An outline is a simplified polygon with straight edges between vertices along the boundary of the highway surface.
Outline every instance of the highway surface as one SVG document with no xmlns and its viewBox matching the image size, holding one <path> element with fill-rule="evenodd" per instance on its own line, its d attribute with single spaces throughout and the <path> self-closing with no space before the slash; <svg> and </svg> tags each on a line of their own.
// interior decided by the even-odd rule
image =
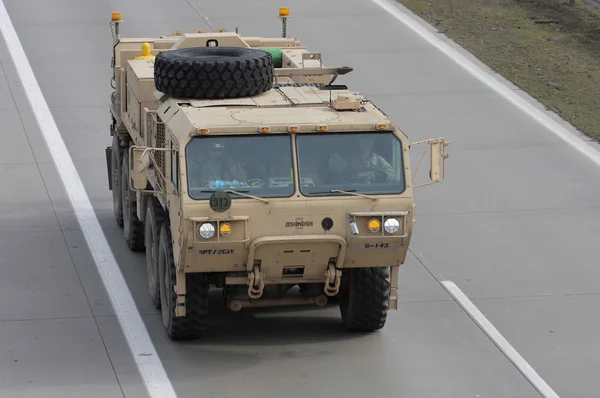
<svg viewBox="0 0 600 398">
<path fill-rule="evenodd" d="M 560 397 L 591 398 L 600 396 L 600 271 L 598 260 L 600 249 L 600 166 L 466 70 L 379 5 L 369 0 L 326 1 L 320 0 L 259 1 L 157 0 L 3 0 L 30 64 L 143 321 L 161 363 L 178 397 L 306 398 L 311 397 L 456 397 L 523 398 L 543 396 L 517 367 L 440 282 L 452 280 L 546 383 Z M 123 12 L 122 36 L 157 36 L 177 30 L 237 28 L 243 35 L 280 36 L 281 26 L 277 14 L 280 5 L 292 9 L 287 34 L 300 38 L 313 51 L 322 51 L 325 64 L 353 66 L 354 72 L 337 80 L 366 94 L 384 109 L 413 141 L 443 135 L 452 145 L 447 178 L 444 184 L 417 189 L 417 222 L 411 253 L 401 273 L 401 305 L 389 315 L 386 329 L 370 335 L 352 335 L 342 331 L 337 308 L 318 309 L 217 313 L 208 338 L 180 345 L 168 340 L 147 294 L 144 254 L 129 252 L 112 215 L 111 194 L 107 186 L 104 148 L 110 144 L 109 121 L 111 34 L 108 23 L 111 11 Z M 141 377 L 68 196 L 35 116 L 41 105 L 32 106 L 25 92 L 36 93 L 31 83 L 22 84 L 6 41 L 0 41 L 0 115 L 2 122 L 0 156 L 0 394 L 1 398 L 26 397 L 145 397 L 147 378 Z M 2 16 L 3 33 L 11 31 L 9 21 Z"/>
</svg>

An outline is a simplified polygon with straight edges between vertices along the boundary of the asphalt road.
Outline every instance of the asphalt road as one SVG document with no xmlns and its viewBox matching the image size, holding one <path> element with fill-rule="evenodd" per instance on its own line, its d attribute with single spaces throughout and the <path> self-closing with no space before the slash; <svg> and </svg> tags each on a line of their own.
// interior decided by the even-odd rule
<svg viewBox="0 0 600 398">
<path fill-rule="evenodd" d="M 416 397 L 540 397 L 537 391 L 442 287 L 440 280 L 454 281 L 560 397 L 590 398 L 600 395 L 600 318 L 596 316 L 600 301 L 598 258 L 600 243 L 599 167 L 468 73 L 370 0 L 348 0 L 342 5 L 320 0 L 288 1 L 285 5 L 266 1 L 133 0 L 3 0 L 41 88 L 166 371 L 179 397 Z M 417 190 L 417 223 L 410 256 L 401 273 L 401 303 L 383 331 L 369 335 L 349 335 L 340 329 L 337 309 L 216 313 L 210 335 L 202 341 L 177 345 L 165 337 L 158 312 L 153 310 L 147 294 L 144 256 L 128 251 L 112 215 L 111 195 L 107 188 L 104 148 L 110 144 L 109 119 L 111 36 L 108 23 L 112 10 L 124 13 L 123 36 L 157 36 L 178 29 L 188 30 L 224 27 L 248 35 L 280 36 L 279 6 L 291 7 L 288 34 L 300 38 L 312 51 L 322 51 L 326 65 L 352 65 L 356 70 L 338 80 L 368 95 L 394 119 L 414 141 L 443 135 L 452 145 L 446 182 Z M 81 231 L 32 112 L 4 41 L 0 41 L 0 115 L 2 122 L 0 164 L 0 397 L 144 397 L 145 389 Z"/>
</svg>

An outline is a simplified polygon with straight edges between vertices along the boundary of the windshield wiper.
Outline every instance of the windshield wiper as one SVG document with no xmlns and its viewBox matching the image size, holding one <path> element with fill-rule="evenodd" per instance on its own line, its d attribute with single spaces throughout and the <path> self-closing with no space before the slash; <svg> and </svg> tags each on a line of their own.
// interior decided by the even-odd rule
<svg viewBox="0 0 600 398">
<path fill-rule="evenodd" d="M 263 202 L 268 204 L 270 201 L 266 199 L 251 195 L 247 195 L 246 193 L 250 192 L 247 190 L 236 191 L 234 190 L 226 189 L 222 191 L 224 191 L 229 193 L 233 193 L 238 195 L 255 199 Z M 217 191 L 215 190 L 202 190 L 199 192 L 204 193 L 214 193 Z"/>
<path fill-rule="evenodd" d="M 356 190 L 340 191 L 342 190 L 330 190 L 328 191 L 320 191 L 312 192 L 305 194 L 308 196 L 318 195 L 332 193 L 338 192 L 351 193 L 356 192 Z"/>
<path fill-rule="evenodd" d="M 320 195 L 330 193 L 337 193 L 335 192 L 351 194 L 357 196 L 368 198 L 374 200 L 378 200 L 378 198 L 373 196 L 356 193 L 355 189 L 351 190 L 335 190 L 325 191 L 311 192 L 307 194 L 307 196 Z"/>
<path fill-rule="evenodd" d="M 225 189 L 226 190 L 218 190 L 221 191 L 236 193 L 247 193 L 250 191 L 246 190 L 242 190 L 238 191 L 229 190 Z M 202 190 L 199 192 L 204 193 L 214 193 L 218 191 L 216 190 Z"/>
</svg>

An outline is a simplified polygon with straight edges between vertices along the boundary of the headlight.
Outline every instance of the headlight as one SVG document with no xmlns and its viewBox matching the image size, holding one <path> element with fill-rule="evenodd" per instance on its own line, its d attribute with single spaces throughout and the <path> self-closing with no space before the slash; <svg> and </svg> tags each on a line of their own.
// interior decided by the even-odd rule
<svg viewBox="0 0 600 398">
<path fill-rule="evenodd" d="M 205 239 L 208 239 L 214 236 L 215 232 L 215 228 L 213 224 L 209 223 L 204 223 L 203 225 L 202 223 L 198 229 L 198 232 L 201 237 Z"/>
<path fill-rule="evenodd" d="M 400 224 L 398 220 L 394 218 L 388 218 L 384 223 L 384 228 L 387 233 L 391 234 L 395 233 L 399 230 Z"/>
</svg>

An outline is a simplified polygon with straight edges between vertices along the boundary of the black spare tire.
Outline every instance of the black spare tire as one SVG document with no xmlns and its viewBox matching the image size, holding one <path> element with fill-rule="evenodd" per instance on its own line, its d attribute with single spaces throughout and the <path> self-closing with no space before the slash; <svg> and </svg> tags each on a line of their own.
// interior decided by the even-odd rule
<svg viewBox="0 0 600 398">
<path fill-rule="evenodd" d="M 235 98 L 253 96 L 272 89 L 274 75 L 274 66 L 271 54 L 265 51 L 254 49 L 230 47 L 194 47 L 161 52 L 155 56 L 154 73 L 155 88 L 161 92 L 176 97 L 200 99 Z"/>
</svg>

